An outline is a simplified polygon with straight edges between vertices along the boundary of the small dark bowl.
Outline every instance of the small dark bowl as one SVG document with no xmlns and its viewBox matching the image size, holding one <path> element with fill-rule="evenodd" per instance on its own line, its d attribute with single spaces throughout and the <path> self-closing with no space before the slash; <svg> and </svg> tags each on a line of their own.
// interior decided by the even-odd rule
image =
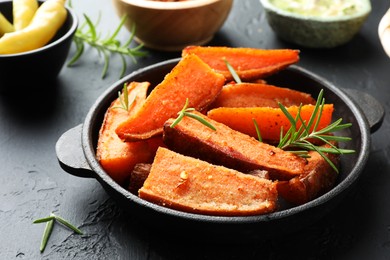
<svg viewBox="0 0 390 260">
<path fill-rule="evenodd" d="M 68 55 L 74 34 L 75 34 L 78 24 L 78 20 L 76 15 L 71 9 L 67 8 L 67 16 L 66 21 L 51 41 L 41 48 L 26 52 L 15 54 L 0 55 L 0 92 L 12 92 L 19 91 L 21 86 L 25 89 L 33 87 L 35 89 L 46 85 L 56 79 L 64 64 Z M 12 23 L 12 1 L 6 1 L 4 2 L 0 2 L 0 12 Z M 39 1 L 40 5 L 44 1 Z"/>
<path fill-rule="evenodd" d="M 345 130 L 340 134 L 352 137 L 352 141 L 345 144 L 344 148 L 357 150 L 355 154 L 342 156 L 341 161 L 342 168 L 338 177 L 338 183 L 332 190 L 316 199 L 299 206 L 286 208 L 270 214 L 244 217 L 232 217 L 201 215 L 183 212 L 160 206 L 146 201 L 131 193 L 113 181 L 100 165 L 96 157 L 96 148 L 99 132 L 106 110 L 115 98 L 125 82 L 138 81 L 150 81 L 153 87 L 160 82 L 164 77 L 177 63 L 180 59 L 174 59 L 147 67 L 134 72 L 115 83 L 102 94 L 91 108 L 83 124 L 78 125 L 64 133 L 57 142 L 56 147 L 57 157 L 62 168 L 69 173 L 81 177 L 96 178 L 107 192 L 123 209 L 128 210 L 129 214 L 138 218 L 148 227 L 159 230 L 165 238 L 168 234 L 180 239 L 201 239 L 201 241 L 236 242 L 246 242 L 278 236 L 298 230 L 320 219 L 333 209 L 355 185 L 365 166 L 370 150 L 370 133 L 379 128 L 384 116 L 384 110 L 380 103 L 369 95 L 355 90 L 342 90 L 324 79 L 298 66 L 292 66 L 267 79 L 271 84 L 292 88 L 309 93 L 316 97 L 322 88 L 327 102 L 334 104 L 336 109 L 334 115 L 335 119 L 343 118 L 344 122 L 350 122 L 354 126 Z M 367 107 L 361 108 L 356 104 L 367 104 Z"/>
</svg>

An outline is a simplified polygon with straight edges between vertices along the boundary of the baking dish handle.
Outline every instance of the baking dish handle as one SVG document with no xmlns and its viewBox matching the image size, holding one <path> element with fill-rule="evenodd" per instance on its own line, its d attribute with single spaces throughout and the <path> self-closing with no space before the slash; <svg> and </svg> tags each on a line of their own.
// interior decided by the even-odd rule
<svg viewBox="0 0 390 260">
<path fill-rule="evenodd" d="M 369 94 L 359 90 L 346 88 L 341 89 L 360 107 L 368 122 L 370 128 L 370 132 L 373 133 L 378 130 L 381 126 L 385 115 L 385 111 L 383 105 L 375 98 Z"/>
<path fill-rule="evenodd" d="M 62 169 L 71 174 L 79 177 L 92 178 L 94 175 L 94 173 L 90 167 L 85 157 L 82 147 L 81 137 L 82 127 L 82 123 L 70 129 L 61 135 L 56 144 L 56 152 L 57 158 Z"/>
</svg>

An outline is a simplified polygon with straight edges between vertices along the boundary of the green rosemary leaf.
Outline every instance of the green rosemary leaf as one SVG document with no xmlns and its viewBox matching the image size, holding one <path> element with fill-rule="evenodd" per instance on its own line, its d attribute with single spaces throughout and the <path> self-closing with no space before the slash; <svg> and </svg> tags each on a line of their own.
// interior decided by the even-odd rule
<svg viewBox="0 0 390 260">
<path fill-rule="evenodd" d="M 48 216 L 50 217 L 41 218 L 33 221 L 34 224 L 40 223 L 44 223 L 54 219 L 54 217 L 52 216 Z"/>
<path fill-rule="evenodd" d="M 295 131 L 296 129 L 296 122 L 297 120 L 290 114 L 285 106 L 284 106 L 279 102 L 278 104 L 280 108 L 289 121 L 291 125 L 290 129 L 292 128 L 293 130 L 291 131 Z M 299 117 L 299 115 L 301 113 L 297 113 Z M 301 110 L 299 109 L 298 109 L 299 111 Z"/>
<path fill-rule="evenodd" d="M 115 41 L 116 40 L 115 39 L 123 26 L 127 18 L 127 17 L 125 14 L 123 17 L 122 15 L 120 22 L 115 31 L 114 31 L 109 39 L 107 39 L 107 42 Z M 121 42 L 117 41 L 116 41 L 118 44 Z"/>
<path fill-rule="evenodd" d="M 121 54 L 120 57 L 122 64 L 122 68 L 120 72 L 120 78 L 122 78 L 125 74 L 127 66 L 127 63 L 125 58 L 123 54 Z"/>
<path fill-rule="evenodd" d="M 45 249 L 48 242 L 50 236 L 52 232 L 54 224 L 54 218 L 50 220 L 46 223 L 46 224 L 42 239 L 40 247 L 40 252 L 43 252 Z"/>
<path fill-rule="evenodd" d="M 195 114 L 186 112 L 185 111 L 184 115 L 195 119 L 211 129 L 215 131 L 216 131 L 216 128 L 210 123 L 203 118 Z"/>
<path fill-rule="evenodd" d="M 184 113 L 179 113 L 179 114 L 178 116 L 170 126 L 172 128 L 173 128 L 181 121 L 184 116 Z"/>
<path fill-rule="evenodd" d="M 336 173 L 339 173 L 339 170 L 338 169 L 330 159 L 319 149 L 320 148 L 314 145 L 312 145 L 313 149 L 318 152 L 329 165 L 334 169 Z"/>
<path fill-rule="evenodd" d="M 317 135 L 320 137 L 328 141 L 345 142 L 350 141 L 353 139 L 349 137 L 348 137 L 332 135 Z"/>
<path fill-rule="evenodd" d="M 189 103 L 189 99 L 187 97 L 184 106 L 181 111 L 177 112 L 178 116 L 170 126 L 172 128 L 176 126 L 183 118 L 185 116 L 187 116 L 195 119 L 213 130 L 216 130 L 216 128 L 210 123 L 203 118 L 195 114 L 191 113 L 191 111 L 195 111 L 195 108 L 188 108 Z"/>
<path fill-rule="evenodd" d="M 72 57 L 68 63 L 68 66 L 72 66 L 82 55 L 84 52 L 84 45 L 82 41 L 78 39 L 76 41 L 76 39 L 74 40 L 76 47 L 76 52 L 74 56 Z"/>
<path fill-rule="evenodd" d="M 82 231 L 73 225 L 68 221 L 61 217 L 52 213 L 51 212 L 51 217 L 52 215 L 55 219 L 55 220 L 72 230 L 76 233 L 81 235 L 83 234 Z"/>
<path fill-rule="evenodd" d="M 295 151 L 291 151 L 289 152 L 297 155 L 303 158 L 310 158 L 309 154 L 308 156 L 308 151 L 306 150 L 293 150 Z"/>
<path fill-rule="evenodd" d="M 129 100 L 129 96 L 127 87 L 126 83 L 123 85 L 122 92 L 118 91 L 118 98 L 121 105 L 119 106 L 115 106 L 112 108 L 118 108 L 122 109 L 126 111 L 129 111 L 130 108 L 135 101 L 137 96 L 136 92 L 134 95 L 133 95 L 131 100 Z M 123 95 L 123 99 L 122 97 Z"/>
<path fill-rule="evenodd" d="M 106 75 L 108 70 L 109 64 L 109 56 L 106 51 L 102 50 L 103 55 L 104 59 L 104 64 L 101 76 L 103 79 Z"/>
<path fill-rule="evenodd" d="M 308 125 L 308 129 L 314 129 L 311 131 L 316 131 L 316 130 L 318 127 L 318 125 L 322 116 L 322 113 L 325 102 L 325 100 L 323 97 L 323 89 L 321 89 L 316 102 L 314 109 L 307 125 Z M 314 127 L 312 127 L 314 121 L 315 123 Z"/>
<path fill-rule="evenodd" d="M 129 103 L 128 92 L 127 84 L 124 84 L 122 93 L 123 95 L 123 99 L 124 107 L 128 112 L 130 105 Z M 134 95 L 134 100 L 136 96 L 137 95 Z M 133 99 L 132 104 L 134 101 Z"/>
<path fill-rule="evenodd" d="M 347 149 L 337 148 L 337 149 L 325 147 L 319 147 L 320 150 L 325 153 L 340 154 L 352 154 L 356 152 L 356 151 L 351 149 Z"/>
<path fill-rule="evenodd" d="M 257 135 L 259 141 L 262 142 L 262 138 L 261 133 L 257 122 L 254 118 L 252 119 L 255 126 L 255 128 Z"/>
<path fill-rule="evenodd" d="M 236 83 L 242 83 L 241 79 L 240 78 L 230 63 L 224 58 L 224 61 L 229 71 Z"/>
<path fill-rule="evenodd" d="M 92 22 L 90 18 L 85 14 L 84 13 L 84 17 L 89 29 L 90 37 L 92 41 L 95 41 L 97 39 L 97 35 L 96 31 L 95 26 Z"/>
<path fill-rule="evenodd" d="M 133 40 L 135 36 L 136 27 L 135 24 L 132 24 L 130 32 L 130 36 L 129 39 L 121 46 L 125 48 L 130 45 Z M 124 15 L 123 19 L 125 20 L 126 18 Z M 141 44 L 140 46 L 142 47 Z M 135 50 L 134 48 L 133 50 Z"/>
</svg>

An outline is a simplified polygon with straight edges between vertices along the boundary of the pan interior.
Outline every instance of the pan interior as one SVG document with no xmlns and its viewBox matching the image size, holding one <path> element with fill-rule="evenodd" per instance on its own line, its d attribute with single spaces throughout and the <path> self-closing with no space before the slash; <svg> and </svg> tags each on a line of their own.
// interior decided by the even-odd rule
<svg viewBox="0 0 390 260">
<path fill-rule="evenodd" d="M 348 189 L 354 183 L 361 171 L 367 158 L 369 143 L 369 136 L 367 123 L 362 113 L 349 97 L 344 94 L 341 90 L 325 80 L 297 66 L 292 66 L 266 79 L 269 84 L 290 88 L 310 93 L 315 99 L 322 88 L 327 103 L 333 103 L 335 107 L 334 119 L 342 118 L 344 123 L 351 122 L 353 127 L 339 132 L 340 135 L 352 137 L 352 141 L 343 144 L 342 148 L 354 149 L 357 153 L 341 157 L 341 168 L 338 179 L 338 184 L 328 193 L 306 204 L 295 207 L 288 207 L 274 213 L 260 216 L 238 217 L 223 217 L 200 215 L 181 212 L 153 204 L 145 201 L 130 193 L 125 189 L 117 184 L 106 174 L 97 161 L 95 155 L 99 131 L 104 118 L 104 114 L 111 103 L 117 96 L 118 91 L 122 89 L 124 83 L 134 81 L 149 81 L 153 87 L 161 82 L 164 77 L 177 63 L 180 59 L 175 59 L 153 65 L 134 72 L 111 86 L 95 103 L 88 114 L 83 127 L 83 142 L 85 155 L 91 167 L 96 173 L 96 178 L 109 193 L 125 203 L 129 200 L 139 206 L 143 210 L 157 214 L 187 220 L 204 221 L 210 223 L 252 223 L 262 221 L 268 222 L 274 219 L 287 218 L 303 211 L 321 206 Z"/>
</svg>

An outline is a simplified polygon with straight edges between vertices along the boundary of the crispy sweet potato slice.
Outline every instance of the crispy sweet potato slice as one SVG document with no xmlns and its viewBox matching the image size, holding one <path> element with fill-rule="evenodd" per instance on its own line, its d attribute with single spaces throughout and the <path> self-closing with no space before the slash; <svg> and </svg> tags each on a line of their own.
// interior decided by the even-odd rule
<svg viewBox="0 0 390 260">
<path fill-rule="evenodd" d="M 265 77 L 275 73 L 299 61 L 299 50 L 283 49 L 274 49 L 270 50 L 250 48 L 215 47 L 207 46 L 206 47 L 200 46 L 189 46 L 183 49 L 182 54 L 183 57 L 189 54 L 195 54 L 201 58 L 205 62 L 218 72 L 223 74 L 226 78 L 228 82 L 233 79 L 226 65 L 225 60 L 229 62 L 243 81 L 250 81 Z"/>
<path fill-rule="evenodd" d="M 212 119 L 228 126 L 236 130 L 251 136 L 257 138 L 257 132 L 253 120 L 256 120 L 263 140 L 273 143 L 279 141 L 281 129 L 283 127 L 284 134 L 291 126 L 291 124 L 280 108 L 261 107 L 247 108 L 236 108 L 220 107 L 208 111 L 207 116 Z M 331 123 L 333 111 L 334 109 L 333 104 L 325 104 L 319 124 L 317 129 L 321 129 Z M 302 105 L 300 114 L 303 120 L 307 122 L 312 115 L 315 105 Z M 298 111 L 298 106 L 292 106 L 287 108 L 290 114 L 295 117 Z"/>
<path fill-rule="evenodd" d="M 175 66 L 171 72 L 167 74 L 163 81 L 158 85 L 154 89 L 147 98 L 143 105 L 136 113 L 132 115 L 116 129 L 116 132 L 121 139 L 128 141 L 134 141 L 146 139 L 161 134 L 163 125 L 168 118 L 173 117 L 181 110 L 188 98 L 189 102 L 189 106 L 201 111 L 208 107 L 215 99 L 222 88 L 224 83 L 224 77 L 220 74 L 216 73 L 205 63 L 195 55 L 187 55 Z"/>
<path fill-rule="evenodd" d="M 141 106 L 145 100 L 147 89 L 150 83 L 144 82 L 133 82 L 127 85 L 128 90 L 129 100 L 134 100 L 131 105 L 128 111 L 121 108 L 119 98 L 112 102 L 105 115 L 104 120 L 99 133 L 96 156 L 104 170 L 118 183 L 122 186 L 128 177 L 136 163 L 145 162 L 151 162 L 158 146 L 162 143 L 161 138 L 148 141 L 135 142 L 131 143 L 126 143 L 119 139 L 115 132 L 115 130 L 119 124 L 125 120 L 128 116 L 136 112 Z"/>
<path fill-rule="evenodd" d="M 151 163 L 139 163 L 134 166 L 134 167 L 130 175 L 128 190 L 132 193 L 136 195 L 138 195 L 138 190 L 142 187 L 150 172 L 151 168 Z"/>
<path fill-rule="evenodd" d="M 245 215 L 255 215 L 269 213 L 276 209 L 277 194 L 275 182 L 268 180 L 244 174 L 240 172 L 220 166 L 213 165 L 201 160 L 179 154 L 164 148 L 159 148 L 154 159 L 150 173 L 143 186 L 139 191 L 139 196 L 144 199 L 157 204 L 183 211 L 202 214 L 234 216 Z"/>
<path fill-rule="evenodd" d="M 282 104 L 286 107 L 293 106 L 298 106 L 301 104 L 315 104 L 315 99 L 309 94 L 288 88 L 284 88 L 262 83 L 240 83 L 236 84 L 229 84 L 225 85 L 216 100 L 213 102 L 212 107 L 270 107 L 279 108 L 278 102 Z"/>
<path fill-rule="evenodd" d="M 310 150 L 309 154 L 308 163 L 305 167 L 304 173 L 300 176 L 295 177 L 288 181 L 282 181 L 278 182 L 277 187 L 278 191 L 282 198 L 291 203 L 298 205 L 306 203 L 327 192 L 334 186 L 337 179 L 337 174 L 331 166 L 316 152 Z M 328 158 L 338 167 L 339 163 L 339 155 L 327 154 Z"/>
<path fill-rule="evenodd" d="M 302 173 L 306 164 L 306 160 L 295 155 L 259 141 L 247 135 L 234 130 L 225 125 L 212 120 L 201 114 L 202 113 L 195 112 L 213 125 L 216 129 L 215 131 L 196 120 L 190 117 L 184 117 L 174 128 L 170 127 L 174 119 L 169 119 L 164 126 L 164 132 L 163 139 L 168 148 L 182 154 L 202 159 L 211 163 L 225 166 L 245 173 L 254 170 L 267 170 L 272 179 L 289 179 Z"/>
</svg>

